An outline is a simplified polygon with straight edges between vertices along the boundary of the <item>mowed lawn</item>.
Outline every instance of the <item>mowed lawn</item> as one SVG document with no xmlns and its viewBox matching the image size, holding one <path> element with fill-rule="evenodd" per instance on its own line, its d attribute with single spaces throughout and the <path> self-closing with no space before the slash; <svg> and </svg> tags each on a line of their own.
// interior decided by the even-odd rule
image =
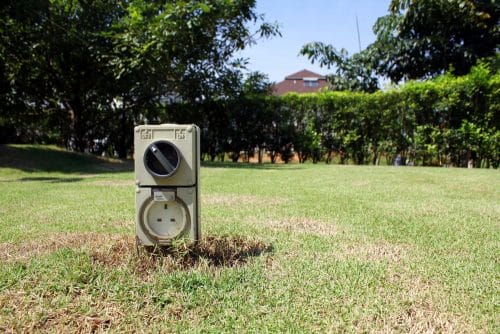
<svg viewBox="0 0 500 334">
<path fill-rule="evenodd" d="M 47 147 L 33 146 L 0 146 L 0 332 L 76 331 L 153 332 L 478 332 L 499 333 L 500 172 L 496 170 L 442 168 L 317 165 L 248 165 L 210 164 L 202 167 L 202 240 L 198 246 L 176 245 L 170 254 L 152 256 L 136 249 L 134 219 L 135 212 L 133 172 L 131 163 L 100 160 Z"/>
</svg>

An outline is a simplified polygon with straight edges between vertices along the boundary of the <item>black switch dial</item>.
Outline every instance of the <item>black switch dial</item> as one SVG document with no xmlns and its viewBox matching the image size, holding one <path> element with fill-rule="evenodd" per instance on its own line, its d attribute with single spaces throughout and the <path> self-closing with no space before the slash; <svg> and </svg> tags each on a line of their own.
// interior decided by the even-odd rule
<svg viewBox="0 0 500 334">
<path fill-rule="evenodd" d="M 162 178 L 171 176 L 178 169 L 180 162 L 180 155 L 178 149 L 171 143 L 167 141 L 158 141 L 149 145 L 144 154 L 144 164 L 148 172 L 153 176 Z"/>
</svg>

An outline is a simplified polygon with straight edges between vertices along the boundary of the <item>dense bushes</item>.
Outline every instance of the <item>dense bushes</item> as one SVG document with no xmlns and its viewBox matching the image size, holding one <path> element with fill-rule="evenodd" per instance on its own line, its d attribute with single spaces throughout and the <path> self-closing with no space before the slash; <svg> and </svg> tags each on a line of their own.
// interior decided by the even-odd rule
<svg viewBox="0 0 500 334">
<path fill-rule="evenodd" d="M 498 167 L 500 163 L 499 95 L 500 76 L 491 74 L 486 66 L 477 66 L 468 76 L 458 77 L 446 75 L 432 81 L 409 82 L 404 85 L 375 93 L 332 92 L 304 95 L 291 94 L 283 97 L 253 95 L 202 103 L 194 106 L 172 105 L 164 116 L 172 121 L 199 123 L 203 129 L 203 152 L 206 158 L 214 159 L 219 156 L 223 160 L 226 152 L 233 161 L 257 154 L 260 162 L 264 151 L 274 163 L 279 155 L 284 162 L 289 161 L 295 152 L 300 162 L 308 160 L 331 162 L 335 156 L 340 163 L 377 164 L 381 161 L 391 163 L 397 157 L 403 164 L 468 166 L 471 162 L 477 167 Z"/>
<path fill-rule="evenodd" d="M 449 165 L 499 168 L 500 159 L 500 74 L 492 73 L 485 64 L 475 67 L 467 76 L 457 77 L 446 75 L 430 81 L 412 81 L 402 85 L 373 93 L 349 92 L 328 92 L 302 95 L 292 94 L 281 97 L 270 96 L 253 91 L 243 91 L 235 97 L 199 100 L 194 103 L 184 103 L 161 105 L 157 108 L 143 107 L 139 119 L 123 112 L 123 116 L 114 122 L 94 122 L 93 138 L 100 139 L 106 133 L 109 151 L 120 151 L 120 147 L 131 149 L 133 124 L 149 120 L 199 124 L 202 129 L 202 146 L 203 158 L 211 160 L 228 158 L 234 161 L 248 161 L 252 157 L 261 163 L 266 156 L 274 163 L 279 159 L 288 163 L 293 157 L 299 161 L 351 163 L 362 164 L 390 164 L 396 161 L 409 164 L 442 166 Z M 61 143 L 67 130 L 62 121 L 63 117 L 55 117 L 41 109 L 36 115 L 12 109 L 10 118 L 0 118 L 0 142 L 36 142 L 39 137 L 46 143 Z M 13 119 L 24 126 L 13 126 L 8 120 Z M 37 121 L 30 127 L 29 119 Z M 113 118 L 113 114 L 109 114 L 108 120 Z"/>
</svg>

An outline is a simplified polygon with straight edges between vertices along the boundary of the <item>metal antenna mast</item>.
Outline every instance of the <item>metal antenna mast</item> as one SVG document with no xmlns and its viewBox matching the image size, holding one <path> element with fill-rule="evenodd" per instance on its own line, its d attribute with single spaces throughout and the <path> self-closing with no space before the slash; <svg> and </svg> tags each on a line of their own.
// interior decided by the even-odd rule
<svg viewBox="0 0 500 334">
<path fill-rule="evenodd" d="M 357 34 L 358 40 L 359 52 L 361 52 L 361 46 L 360 35 L 358 19 L 357 13 L 355 13 L 356 22 Z"/>
</svg>

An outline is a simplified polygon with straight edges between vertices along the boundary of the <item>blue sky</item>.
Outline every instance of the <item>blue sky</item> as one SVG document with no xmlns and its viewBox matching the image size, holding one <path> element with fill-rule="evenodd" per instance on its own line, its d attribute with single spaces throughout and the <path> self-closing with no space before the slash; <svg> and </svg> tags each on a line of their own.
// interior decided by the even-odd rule
<svg viewBox="0 0 500 334">
<path fill-rule="evenodd" d="M 358 18 L 362 49 L 373 41 L 375 37 L 372 30 L 373 25 L 378 17 L 385 15 L 389 6 L 390 0 L 257 0 L 257 13 L 265 14 L 265 20 L 271 22 L 277 21 L 281 26 L 282 37 L 278 37 L 268 40 L 262 40 L 237 55 L 249 59 L 250 63 L 248 69 L 252 71 L 258 71 L 268 74 L 271 81 L 280 82 L 285 76 L 304 69 L 308 69 L 321 74 L 327 74 L 331 72 L 326 68 L 321 68 L 316 64 L 312 65 L 306 57 L 297 55 L 302 46 L 309 42 L 318 41 L 334 45 L 337 49 L 344 48 L 351 54 L 359 51 L 356 27 L 356 14 Z"/>
</svg>

